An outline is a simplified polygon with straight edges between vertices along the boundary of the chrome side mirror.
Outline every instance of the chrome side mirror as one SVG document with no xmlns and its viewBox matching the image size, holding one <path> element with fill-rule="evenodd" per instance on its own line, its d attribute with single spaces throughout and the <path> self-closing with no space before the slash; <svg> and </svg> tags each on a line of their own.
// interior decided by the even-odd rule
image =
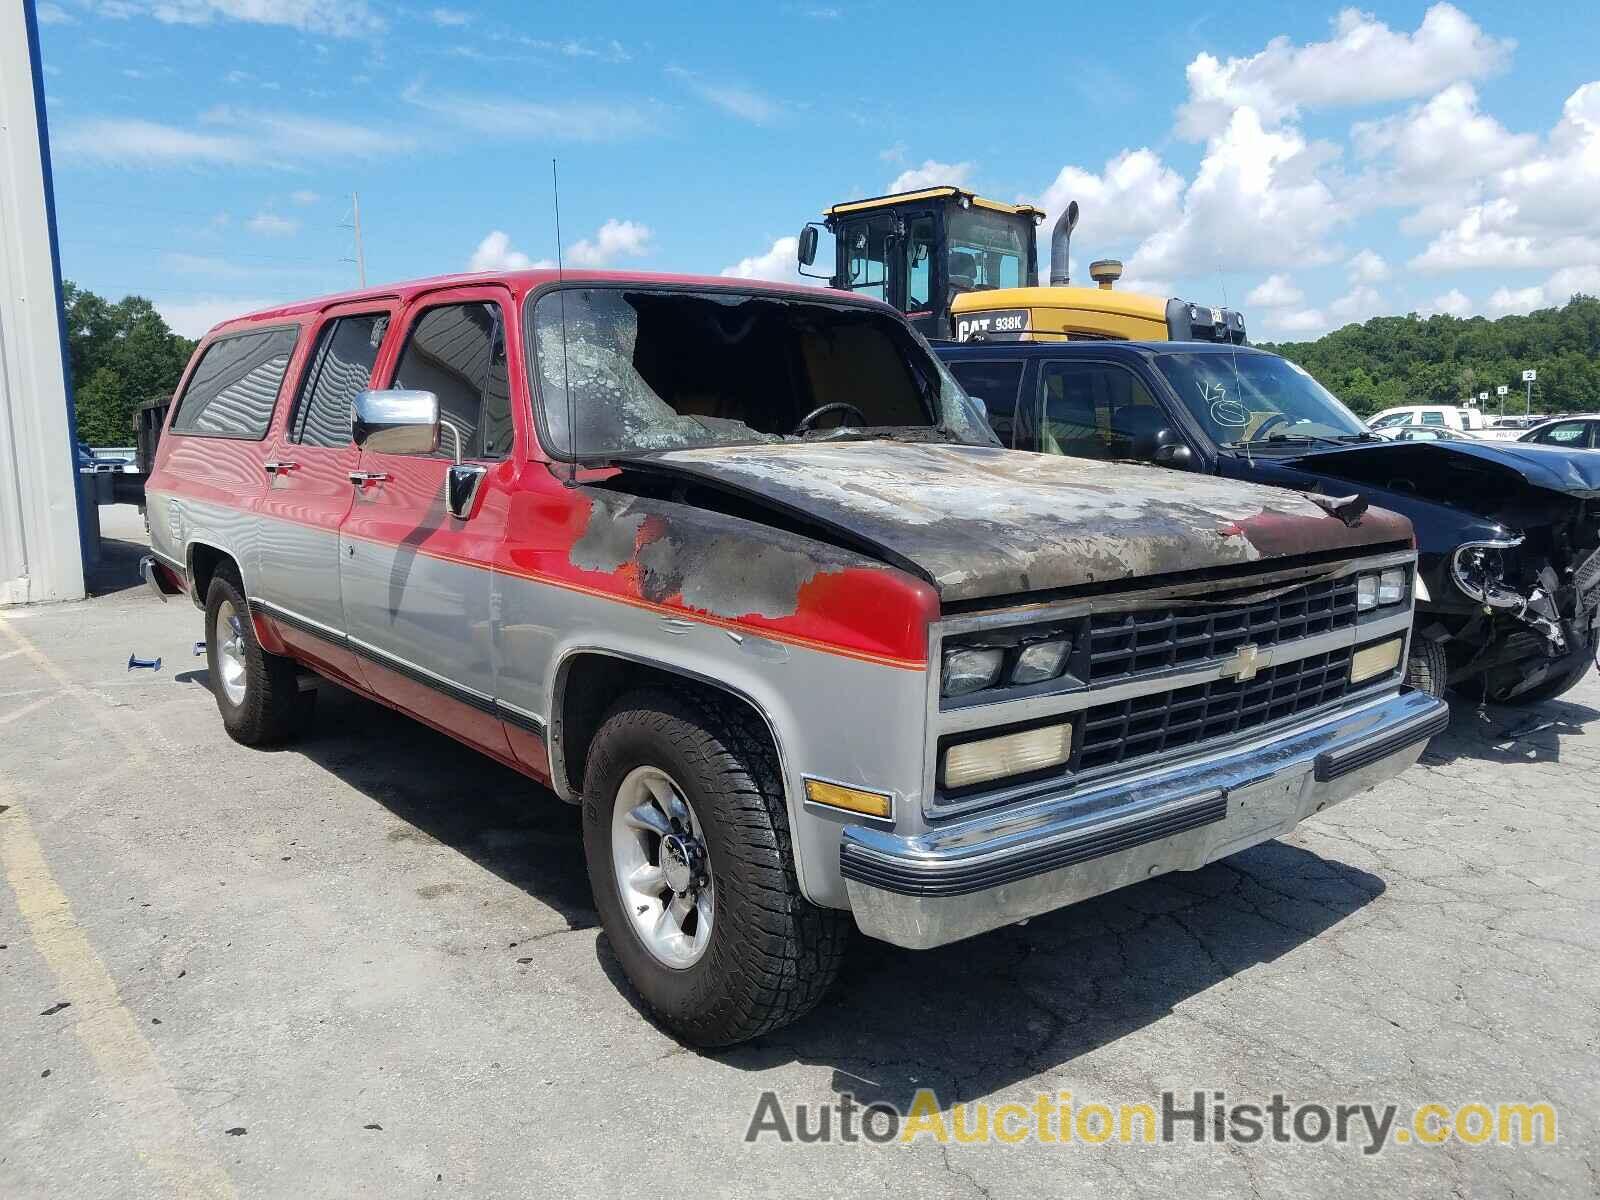
<svg viewBox="0 0 1600 1200">
<path fill-rule="evenodd" d="M 352 412 L 352 437 L 357 446 L 376 453 L 409 454 L 432 454 L 438 449 L 440 437 L 439 403 L 436 395 L 429 391 L 390 389 L 363 391 L 356 396 Z"/>
</svg>

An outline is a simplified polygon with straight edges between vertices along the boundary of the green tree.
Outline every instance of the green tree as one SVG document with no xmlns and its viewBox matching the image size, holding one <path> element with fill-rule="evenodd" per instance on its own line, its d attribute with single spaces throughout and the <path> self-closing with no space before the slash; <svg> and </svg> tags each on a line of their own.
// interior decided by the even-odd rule
<svg viewBox="0 0 1600 1200">
<path fill-rule="evenodd" d="M 1511 388 L 1505 411 L 1521 413 L 1524 393 L 1520 380 L 1522 370 L 1535 367 L 1540 375 L 1533 391 L 1534 412 L 1552 413 L 1600 410 L 1600 299 L 1577 294 L 1561 307 L 1492 320 L 1439 315 L 1382 317 L 1338 329 L 1311 343 L 1260 344 L 1298 363 L 1360 414 L 1405 404 L 1452 404 L 1483 391 L 1491 392 L 1490 411 L 1496 410 L 1495 388 L 1503 383 Z"/>
<path fill-rule="evenodd" d="M 174 333 L 147 298 L 129 295 L 115 304 L 66 280 L 63 289 L 69 356 L 77 414 L 77 433 L 82 440 L 99 445 L 130 444 L 134 437 L 134 411 L 146 400 L 172 394 L 195 346 L 193 342 Z"/>
<path fill-rule="evenodd" d="M 96 369 L 84 384 L 74 388 L 78 435 L 79 439 L 92 445 L 119 445 L 125 443 L 130 424 L 131 408 L 122 376 L 108 365 Z"/>
</svg>

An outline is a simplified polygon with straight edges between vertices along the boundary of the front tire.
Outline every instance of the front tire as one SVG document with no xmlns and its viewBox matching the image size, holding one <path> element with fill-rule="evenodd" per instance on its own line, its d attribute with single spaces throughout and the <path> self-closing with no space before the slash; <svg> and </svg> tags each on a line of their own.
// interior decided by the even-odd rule
<svg viewBox="0 0 1600 1200">
<path fill-rule="evenodd" d="M 232 739 L 248 746 L 264 746 L 284 741 L 297 731 L 317 693 L 299 691 L 299 671 L 293 660 L 264 651 L 257 640 L 243 586 L 235 567 L 226 563 L 217 569 L 208 588 L 206 606 L 206 648 L 209 680 L 225 727 Z"/>
<path fill-rule="evenodd" d="M 1557 698 L 1576 686 L 1587 675 L 1592 659 L 1581 658 L 1566 670 L 1554 674 L 1528 689 L 1515 695 L 1505 696 L 1511 690 L 1509 686 L 1498 696 L 1491 692 L 1490 701 L 1508 707 L 1518 707 L 1535 704 Z"/>
<path fill-rule="evenodd" d="M 1448 678 L 1448 669 L 1445 650 L 1441 643 L 1424 639 L 1414 635 L 1412 641 L 1406 667 L 1405 684 L 1441 700 L 1444 696 Z"/>
<path fill-rule="evenodd" d="M 662 1025 L 687 1044 L 707 1048 L 733 1045 L 788 1024 L 814 1007 L 838 973 L 852 922 L 847 913 L 815 906 L 801 896 L 794 869 L 781 778 L 767 732 L 734 705 L 651 689 L 625 696 L 612 707 L 591 743 L 585 774 L 582 832 L 593 894 L 609 943 L 630 982 Z"/>
</svg>

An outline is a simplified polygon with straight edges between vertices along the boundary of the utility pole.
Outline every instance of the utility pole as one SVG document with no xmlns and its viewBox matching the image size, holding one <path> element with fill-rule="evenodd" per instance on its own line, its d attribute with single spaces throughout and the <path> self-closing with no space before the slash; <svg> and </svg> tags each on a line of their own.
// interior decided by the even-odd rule
<svg viewBox="0 0 1600 1200">
<path fill-rule="evenodd" d="M 363 289 L 366 285 L 366 279 L 359 204 L 359 194 L 353 191 L 352 196 L 353 220 L 355 246 L 359 283 Z"/>
</svg>

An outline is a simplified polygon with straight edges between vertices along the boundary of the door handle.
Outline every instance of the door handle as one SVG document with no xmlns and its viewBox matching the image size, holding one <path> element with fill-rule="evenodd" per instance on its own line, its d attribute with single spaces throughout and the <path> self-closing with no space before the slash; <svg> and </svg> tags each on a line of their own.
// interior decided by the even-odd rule
<svg viewBox="0 0 1600 1200">
<path fill-rule="evenodd" d="M 385 472 L 368 472 L 352 471 L 347 475 L 351 483 L 359 487 L 364 486 L 369 483 L 380 482 L 386 482 L 391 479 L 391 475 Z"/>
<path fill-rule="evenodd" d="M 299 464 L 294 462 L 276 461 L 269 461 L 264 464 L 264 470 L 270 476 L 286 474 L 298 468 Z"/>
</svg>

